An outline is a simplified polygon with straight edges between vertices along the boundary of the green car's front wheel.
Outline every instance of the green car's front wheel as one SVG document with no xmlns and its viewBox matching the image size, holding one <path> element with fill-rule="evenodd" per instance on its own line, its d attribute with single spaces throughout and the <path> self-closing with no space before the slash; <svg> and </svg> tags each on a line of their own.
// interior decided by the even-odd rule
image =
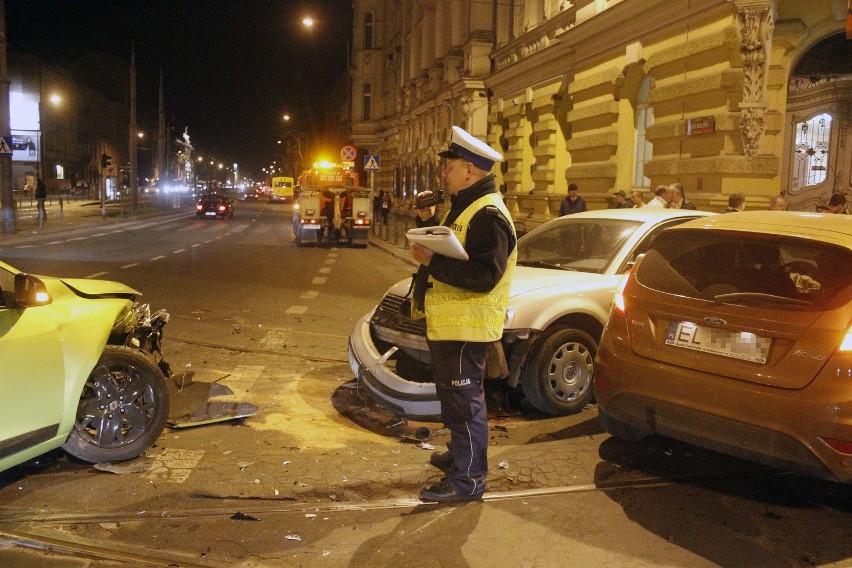
<svg viewBox="0 0 852 568">
<path fill-rule="evenodd" d="M 78 405 L 75 423 L 63 447 L 70 454 L 82 460 L 94 463 L 132 459 L 140 455 L 155 442 L 164 428 L 169 412 L 170 399 L 166 379 L 156 364 L 142 353 L 126 347 L 107 345 L 100 359 L 87 380 Z"/>
</svg>

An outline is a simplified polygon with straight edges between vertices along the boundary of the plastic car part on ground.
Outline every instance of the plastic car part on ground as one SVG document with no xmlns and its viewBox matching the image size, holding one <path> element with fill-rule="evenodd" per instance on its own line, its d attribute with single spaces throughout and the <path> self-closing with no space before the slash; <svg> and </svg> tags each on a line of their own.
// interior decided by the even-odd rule
<svg viewBox="0 0 852 568">
<path fill-rule="evenodd" d="M 255 415 L 259 409 L 256 405 L 246 402 L 242 402 L 222 400 L 212 400 L 213 398 L 234 395 L 233 391 L 225 385 L 215 382 L 197 382 L 192 380 L 193 371 L 188 371 L 181 374 L 173 376 L 169 383 L 172 401 L 167 426 L 174 429 L 200 426 L 244 418 Z"/>
</svg>

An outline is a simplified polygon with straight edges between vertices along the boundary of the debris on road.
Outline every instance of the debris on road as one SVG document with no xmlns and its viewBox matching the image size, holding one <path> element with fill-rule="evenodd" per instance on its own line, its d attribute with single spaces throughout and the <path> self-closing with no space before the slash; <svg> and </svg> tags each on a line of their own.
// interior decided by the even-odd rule
<svg viewBox="0 0 852 568">
<path fill-rule="evenodd" d="M 242 512 L 238 512 L 233 515 L 230 518 L 234 520 L 251 521 L 260 521 L 260 519 L 243 513 Z"/>
</svg>

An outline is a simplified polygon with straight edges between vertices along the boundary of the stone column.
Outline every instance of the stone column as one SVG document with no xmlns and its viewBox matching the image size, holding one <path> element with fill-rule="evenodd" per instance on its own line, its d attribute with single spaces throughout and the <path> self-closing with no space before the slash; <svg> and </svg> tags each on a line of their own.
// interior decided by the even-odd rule
<svg viewBox="0 0 852 568">
<path fill-rule="evenodd" d="M 767 105 L 767 79 L 771 49 L 771 43 L 774 26 L 774 0 L 733 0 L 737 10 L 737 23 L 740 39 L 740 51 L 743 64 L 743 94 L 742 101 L 739 105 L 741 112 L 739 123 L 744 146 L 744 154 L 749 160 L 758 154 L 762 137 L 765 130 L 765 116 Z"/>
</svg>

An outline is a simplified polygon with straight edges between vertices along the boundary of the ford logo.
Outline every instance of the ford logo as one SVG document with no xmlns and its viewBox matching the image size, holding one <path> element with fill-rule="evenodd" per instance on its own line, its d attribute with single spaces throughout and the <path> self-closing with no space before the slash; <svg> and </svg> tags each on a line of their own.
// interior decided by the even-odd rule
<svg viewBox="0 0 852 568">
<path fill-rule="evenodd" d="M 704 317 L 704 322 L 712 326 L 723 326 L 727 325 L 726 320 L 716 317 Z"/>
</svg>

